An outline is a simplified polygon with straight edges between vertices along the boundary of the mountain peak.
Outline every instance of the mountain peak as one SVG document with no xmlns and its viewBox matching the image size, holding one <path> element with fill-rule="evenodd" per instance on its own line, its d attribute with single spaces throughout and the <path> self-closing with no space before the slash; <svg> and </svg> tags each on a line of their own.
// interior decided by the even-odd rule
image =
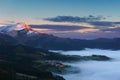
<svg viewBox="0 0 120 80">
<path fill-rule="evenodd" d="M 17 23 L 16 28 L 15 26 L 14 30 L 22 30 L 23 29 L 32 30 L 32 28 L 23 22 L 19 22 L 21 23 Z"/>
<path fill-rule="evenodd" d="M 17 36 L 21 34 L 24 35 L 22 34 L 26 35 L 24 34 L 31 36 L 38 34 L 42 34 L 41 33 L 33 29 L 31 28 L 33 27 L 31 27 L 25 23 L 23 22 L 19 22 L 19 23 L 12 25 L 11 25 L 0 27 L 0 33 L 8 34 L 9 35 L 13 37 Z"/>
</svg>

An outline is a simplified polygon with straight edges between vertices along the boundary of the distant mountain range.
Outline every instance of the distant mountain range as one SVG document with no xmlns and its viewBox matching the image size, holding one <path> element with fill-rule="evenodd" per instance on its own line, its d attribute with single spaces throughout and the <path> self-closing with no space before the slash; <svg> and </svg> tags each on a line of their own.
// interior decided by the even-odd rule
<svg viewBox="0 0 120 80">
<path fill-rule="evenodd" d="M 13 44 L 20 44 L 34 47 L 50 50 L 81 50 L 87 48 L 92 48 L 109 49 L 113 49 L 117 50 L 120 49 L 120 38 L 110 39 L 101 38 L 92 40 L 75 39 L 66 38 L 62 38 L 51 35 L 41 33 L 36 31 L 26 24 L 24 23 L 18 23 L 14 25 L 11 25 L 0 27 L 0 41 L 7 41 L 12 43 Z"/>
</svg>

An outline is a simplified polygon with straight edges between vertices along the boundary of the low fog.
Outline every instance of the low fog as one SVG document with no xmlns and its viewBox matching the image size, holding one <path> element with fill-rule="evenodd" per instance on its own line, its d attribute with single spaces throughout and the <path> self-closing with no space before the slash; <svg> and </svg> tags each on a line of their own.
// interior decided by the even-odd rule
<svg viewBox="0 0 120 80">
<path fill-rule="evenodd" d="M 87 50 L 77 51 L 57 51 L 63 54 L 76 55 L 93 55 L 91 54 L 105 55 L 114 59 L 110 60 L 111 61 L 85 61 L 72 63 L 69 65 L 75 66 L 73 67 L 78 67 L 80 71 L 79 73 L 69 74 L 63 75 L 66 80 L 120 80 L 120 68 L 119 70 L 120 62 L 120 50 L 116 51 L 108 50 L 92 49 L 85 49 Z"/>
</svg>

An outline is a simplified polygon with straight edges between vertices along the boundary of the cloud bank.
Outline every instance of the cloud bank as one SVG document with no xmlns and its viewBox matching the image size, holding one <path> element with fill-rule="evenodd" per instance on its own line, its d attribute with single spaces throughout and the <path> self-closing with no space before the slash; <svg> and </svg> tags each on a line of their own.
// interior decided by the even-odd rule
<svg viewBox="0 0 120 80">
<path fill-rule="evenodd" d="M 105 55 L 114 59 L 110 61 L 86 61 L 74 63 L 70 64 L 75 67 L 78 67 L 81 71 L 80 73 L 72 74 L 68 74 L 64 75 L 65 79 L 70 80 L 119 80 L 120 78 L 120 72 L 119 68 L 120 64 L 120 50 L 116 51 L 108 50 L 92 49 L 85 49 L 87 50 L 77 51 L 63 51 L 60 53 L 64 54 L 69 55 L 84 55 L 82 56 L 89 55 L 94 55 L 92 54 L 101 55 Z"/>
<path fill-rule="evenodd" d="M 49 29 L 57 31 L 70 31 L 82 29 L 87 29 L 89 27 L 79 26 L 74 26 L 70 25 L 72 26 L 68 25 L 29 25 L 33 28 L 35 28 L 40 29 L 38 28 L 43 29 Z"/>
<path fill-rule="evenodd" d="M 56 22 L 70 22 L 74 23 L 87 22 L 100 21 L 105 19 L 105 17 L 101 16 L 96 16 L 90 15 L 86 17 L 81 17 L 77 16 L 73 17 L 75 16 L 59 16 L 51 18 L 45 18 L 44 20 Z"/>
<path fill-rule="evenodd" d="M 35 26 L 37 25 L 32 26 L 33 28 L 37 28 L 38 30 L 42 28 L 43 29 L 47 29 L 46 33 L 55 35 L 56 36 L 68 38 L 81 39 L 89 39 L 104 38 L 120 38 L 120 34 L 119 36 L 120 30 L 120 22 L 104 21 L 105 17 L 101 16 L 94 16 L 90 15 L 86 17 L 79 17 L 75 16 L 77 17 L 71 16 L 59 16 L 51 18 L 46 18 L 43 20 L 48 20 L 46 21 L 51 22 L 54 24 L 49 24 L 39 25 Z"/>
<path fill-rule="evenodd" d="M 120 34 L 120 27 L 115 27 L 117 28 L 109 28 L 101 30 L 101 31 L 112 32 L 119 32 Z"/>
</svg>

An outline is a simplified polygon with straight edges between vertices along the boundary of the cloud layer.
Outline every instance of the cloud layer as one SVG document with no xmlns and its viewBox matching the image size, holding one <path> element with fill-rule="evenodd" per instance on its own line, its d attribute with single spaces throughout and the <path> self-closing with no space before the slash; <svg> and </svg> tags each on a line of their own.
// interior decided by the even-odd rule
<svg viewBox="0 0 120 80">
<path fill-rule="evenodd" d="M 82 29 L 87 29 L 89 27 L 79 26 L 74 26 L 70 25 L 72 26 L 68 25 L 31 25 L 32 28 L 38 28 L 45 29 L 49 29 L 59 31 L 70 31 Z"/>
<path fill-rule="evenodd" d="M 119 73 L 120 75 L 120 70 L 118 70 L 120 65 L 120 50 L 116 51 L 108 50 L 92 49 L 85 49 L 87 50 L 77 51 L 64 51 L 60 52 L 60 53 L 68 55 L 79 55 L 86 56 L 95 54 L 98 55 L 103 55 L 107 56 L 111 58 L 113 58 L 113 60 L 109 61 L 86 61 L 69 64 L 75 67 L 78 67 L 81 71 L 80 73 L 72 74 L 67 74 L 63 76 L 68 80 L 119 80 L 120 78 Z"/>
<path fill-rule="evenodd" d="M 52 24 L 36 25 L 32 25 L 33 28 L 37 28 L 36 29 L 41 31 L 41 29 L 45 29 L 46 31 L 46 29 L 48 30 L 44 33 L 52 34 L 56 36 L 62 37 L 81 39 L 88 39 L 103 38 L 120 38 L 120 22 L 104 21 L 105 17 L 101 16 L 96 16 L 90 15 L 86 17 L 81 17 L 75 16 L 77 17 L 71 16 L 59 16 L 51 18 L 45 18 L 44 20 L 54 23 Z"/>
<path fill-rule="evenodd" d="M 82 17 L 74 16 L 76 17 L 72 16 L 59 16 L 51 18 L 45 18 L 44 20 L 56 22 L 71 22 L 75 23 L 84 22 L 88 22 L 99 21 L 105 19 L 105 17 L 101 16 L 96 16 L 90 15 L 86 17 Z"/>
</svg>

